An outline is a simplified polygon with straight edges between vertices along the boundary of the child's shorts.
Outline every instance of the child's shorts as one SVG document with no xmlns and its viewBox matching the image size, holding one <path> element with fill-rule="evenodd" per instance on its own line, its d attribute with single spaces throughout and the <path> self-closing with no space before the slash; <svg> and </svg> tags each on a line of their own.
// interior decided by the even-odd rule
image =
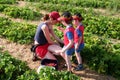
<svg viewBox="0 0 120 80">
<path fill-rule="evenodd" d="M 71 48 L 67 50 L 66 49 L 65 53 L 70 56 L 74 53 L 74 48 Z"/>
<path fill-rule="evenodd" d="M 80 44 L 79 48 L 75 51 L 79 53 L 84 47 L 84 43 L 82 43 L 83 44 Z"/>
</svg>

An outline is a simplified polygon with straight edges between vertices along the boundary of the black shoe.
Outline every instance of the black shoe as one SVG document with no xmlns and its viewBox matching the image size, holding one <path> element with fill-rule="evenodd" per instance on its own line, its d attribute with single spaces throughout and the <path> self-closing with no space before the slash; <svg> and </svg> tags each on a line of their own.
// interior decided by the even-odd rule
<svg viewBox="0 0 120 80">
<path fill-rule="evenodd" d="M 80 64 L 73 70 L 80 71 L 84 69 L 82 64 Z"/>
<path fill-rule="evenodd" d="M 39 60 L 36 58 L 38 57 L 33 56 L 32 60 L 35 61 Z"/>
<path fill-rule="evenodd" d="M 33 56 L 32 59 L 33 61 L 37 61 L 38 59 L 35 52 L 34 54 L 33 52 Z"/>
</svg>

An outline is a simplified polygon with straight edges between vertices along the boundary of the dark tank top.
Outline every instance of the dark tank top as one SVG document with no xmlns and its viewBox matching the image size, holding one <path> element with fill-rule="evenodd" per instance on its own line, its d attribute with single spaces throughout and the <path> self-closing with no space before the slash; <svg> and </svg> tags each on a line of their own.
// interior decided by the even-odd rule
<svg viewBox="0 0 120 80">
<path fill-rule="evenodd" d="M 43 45 L 47 43 L 48 43 L 47 39 L 46 39 L 44 34 L 41 28 L 43 25 L 47 25 L 45 23 L 41 23 L 38 27 L 36 31 L 36 33 L 34 39 L 36 41 L 40 44 L 38 45 Z"/>
</svg>

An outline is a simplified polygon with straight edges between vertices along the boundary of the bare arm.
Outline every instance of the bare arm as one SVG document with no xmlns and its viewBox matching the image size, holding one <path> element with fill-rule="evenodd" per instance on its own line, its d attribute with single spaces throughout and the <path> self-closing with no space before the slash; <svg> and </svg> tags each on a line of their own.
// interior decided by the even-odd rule
<svg viewBox="0 0 120 80">
<path fill-rule="evenodd" d="M 79 49 L 78 48 L 81 42 L 82 38 L 82 36 L 80 36 L 77 43 L 75 45 L 75 49 Z"/>
<path fill-rule="evenodd" d="M 69 44 L 61 50 L 63 51 L 61 52 L 64 52 L 68 49 L 72 47 L 74 43 L 73 39 L 71 40 L 69 40 Z"/>
<path fill-rule="evenodd" d="M 63 43 L 63 40 L 59 39 L 55 34 L 53 29 L 51 28 L 50 27 L 50 31 L 52 35 L 58 42 Z"/>
<path fill-rule="evenodd" d="M 59 26 L 58 27 L 57 29 L 62 32 L 64 32 L 65 29 Z"/>
<path fill-rule="evenodd" d="M 42 29 L 45 36 L 48 42 L 48 43 L 53 44 L 55 42 L 51 39 L 49 30 L 47 26 L 45 25 L 41 27 L 43 28 Z"/>
</svg>

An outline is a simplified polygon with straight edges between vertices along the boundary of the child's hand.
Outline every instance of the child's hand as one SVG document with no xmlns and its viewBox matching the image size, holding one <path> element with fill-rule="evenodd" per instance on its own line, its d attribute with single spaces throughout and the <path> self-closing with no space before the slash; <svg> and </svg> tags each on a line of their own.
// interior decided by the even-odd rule
<svg viewBox="0 0 120 80">
<path fill-rule="evenodd" d="M 64 32 L 65 29 L 59 26 L 58 27 L 57 29 L 63 32 Z"/>
</svg>

